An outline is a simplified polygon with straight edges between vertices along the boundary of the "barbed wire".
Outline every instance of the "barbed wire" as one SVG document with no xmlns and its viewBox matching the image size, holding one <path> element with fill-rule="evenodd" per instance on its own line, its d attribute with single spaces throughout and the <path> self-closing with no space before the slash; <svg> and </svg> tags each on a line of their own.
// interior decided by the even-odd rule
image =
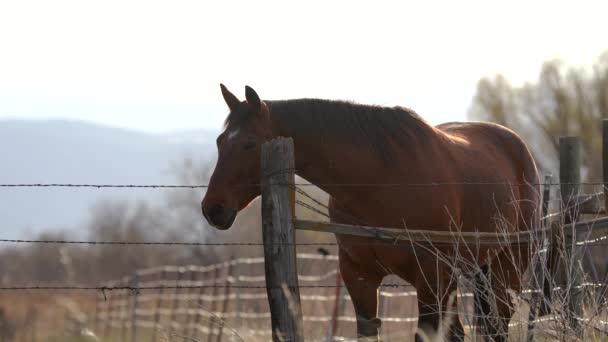
<svg viewBox="0 0 608 342">
<path fill-rule="evenodd" d="M 101 286 L 54 285 L 30 285 L 8 286 L 0 286 L 0 291 L 38 290 L 66 290 L 101 291 L 114 291 L 127 290 L 135 292 L 144 290 L 179 289 L 212 289 L 216 288 L 225 289 L 282 289 L 282 287 L 268 287 L 265 285 L 233 285 L 210 284 L 206 285 L 181 285 L 143 286 L 123 285 Z M 379 288 L 410 288 L 414 289 L 415 285 L 407 284 L 388 283 L 378 285 Z M 298 288 L 340 288 L 345 285 L 297 285 Z M 603 284 L 588 283 L 580 285 L 581 288 L 591 287 L 596 288 L 602 288 L 608 286 L 608 283 Z M 362 284 L 351 284 L 350 286 L 354 288 L 369 288 L 373 287 L 372 285 Z M 560 290 L 560 287 L 556 287 L 552 291 Z M 294 285 L 290 286 L 286 285 L 288 287 L 297 287 Z"/>
<path fill-rule="evenodd" d="M 53 187 L 78 188 L 99 188 L 97 189 L 106 188 L 149 188 L 153 189 L 170 188 L 187 188 L 191 189 L 202 188 L 208 188 L 209 185 L 175 185 L 153 184 L 89 184 L 83 183 L 79 184 L 73 183 L 16 183 L 12 184 L 0 184 L 0 187 L 10 188 L 31 187 L 45 187 L 49 188 Z"/>
<path fill-rule="evenodd" d="M 106 241 L 84 240 L 54 239 L 6 239 L 0 238 L 0 243 L 12 243 L 17 244 L 21 243 L 40 244 L 61 244 L 84 245 L 139 246 L 205 246 L 210 247 L 215 246 L 260 247 L 265 245 L 261 242 L 197 242 L 175 241 Z M 369 242 L 342 242 L 339 244 L 335 242 L 309 242 L 279 243 L 279 245 L 292 246 L 315 246 L 319 247 L 324 246 L 356 245 L 375 246 L 401 246 L 411 248 L 411 243 L 406 239 L 400 239 L 403 241 Z M 577 242 L 578 245 L 608 245 L 608 235 L 605 235 L 586 240 Z M 297 199 L 295 204 L 328 218 L 328 214 L 313 206 Z M 297 188 L 295 190 L 326 210 L 330 209 L 326 205 L 320 202 L 301 189 Z M 429 241 L 430 244 L 440 246 L 452 245 L 454 243 Z M 504 245 L 506 241 L 497 241 L 495 245 Z"/>
<path fill-rule="evenodd" d="M 0 239 L 0 243 L 22 243 L 45 244 L 58 244 L 103 245 L 143 245 L 176 246 L 264 246 L 264 243 L 248 242 L 216 242 L 218 243 L 210 242 L 170 242 L 153 241 L 149 242 L 145 241 L 101 241 L 79 240 L 38 240 L 16 239 Z M 337 246 L 337 243 L 327 242 L 312 242 L 310 243 L 281 243 L 281 245 L 310 246 Z"/>
<path fill-rule="evenodd" d="M 264 246 L 264 243 L 248 242 L 197 242 L 153 241 L 149 242 L 145 241 L 105 241 L 83 240 L 46 240 L 24 239 L 0 239 L 0 243 L 25 244 L 61 244 L 84 245 L 99 245 L 130 246 L 134 245 L 151 246 L 206 246 L 210 247 L 217 246 L 233 246 L 242 247 L 246 246 L 255 247 L 259 247 Z M 343 242 L 339 243 L 331 242 L 306 242 L 284 243 L 275 243 L 275 245 L 294 246 L 329 246 L 352 245 L 364 245 L 393 246 L 410 247 L 410 241 L 403 239 L 393 242 L 388 240 L 382 243 L 350 242 Z M 596 238 L 577 242 L 578 245 L 585 245 L 589 246 L 598 245 L 608 245 L 608 235 L 604 235 Z M 454 244 L 446 242 L 437 242 L 429 241 L 429 244 L 435 244 L 443 246 L 447 244 Z M 497 241 L 496 245 L 508 245 L 508 243 L 503 241 Z M 488 241 L 483 243 L 487 245 Z M 415 243 L 420 243 L 420 240 Z"/>
<path fill-rule="evenodd" d="M 12 291 L 35 290 L 61 290 L 76 291 L 80 290 L 85 291 L 102 291 L 100 292 L 111 291 L 128 290 L 134 292 L 145 290 L 178 289 L 204 289 L 208 288 L 233 289 L 282 289 L 282 287 L 268 287 L 265 285 L 222 285 L 213 284 L 209 285 L 186 285 L 164 286 L 120 286 L 73 286 L 65 285 L 49 286 L 45 285 L 13 286 L 0 286 L 0 291 Z M 378 287 L 393 288 L 414 288 L 414 286 L 409 284 L 401 284 L 391 283 L 378 285 Z M 298 285 L 297 288 L 339 288 L 344 285 Z M 355 287 L 367 288 L 371 288 L 371 285 L 355 285 Z M 289 287 L 297 287 L 295 286 L 286 286 Z"/>
<path fill-rule="evenodd" d="M 442 182 L 414 183 L 396 182 L 394 183 L 319 183 L 315 184 L 309 183 L 279 183 L 275 185 L 296 186 L 335 187 L 387 187 L 396 186 L 419 187 L 451 186 L 458 185 L 470 186 L 483 185 L 489 185 L 520 186 L 550 186 L 571 185 L 604 186 L 608 183 L 602 182 L 576 182 L 522 183 L 488 182 Z M 136 188 L 159 189 L 167 188 L 178 189 L 190 189 L 209 188 L 209 184 L 188 185 L 170 184 L 105 184 L 101 183 L 97 184 L 87 183 L 5 183 L 0 185 L 0 188 L 35 188 L 39 187 L 44 188 L 95 188 L 99 189 L 108 188 Z M 240 187 L 261 186 L 261 183 L 251 183 L 249 184 L 231 184 L 222 186 L 235 187 Z"/>
</svg>

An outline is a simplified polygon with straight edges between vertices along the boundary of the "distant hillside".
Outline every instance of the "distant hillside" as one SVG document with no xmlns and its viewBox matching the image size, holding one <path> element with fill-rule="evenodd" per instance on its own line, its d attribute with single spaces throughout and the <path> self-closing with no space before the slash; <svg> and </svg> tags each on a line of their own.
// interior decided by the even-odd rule
<svg viewBox="0 0 608 342">
<path fill-rule="evenodd" d="M 201 129 L 158 135 L 77 121 L 57 120 L 0 120 L 0 183 L 102 183 L 133 184 L 172 184 L 177 183 L 171 171 L 171 164 L 180 163 L 185 157 L 211 160 L 215 154 L 214 139 L 218 133 Z M 21 237 L 25 232 L 58 227 L 76 228 L 83 223 L 89 213 L 90 205 L 103 198 L 133 199 L 137 198 L 160 199 L 161 192 L 157 190 L 107 189 L 17 188 L 0 188 L 0 235 L 4 237 Z"/>
</svg>

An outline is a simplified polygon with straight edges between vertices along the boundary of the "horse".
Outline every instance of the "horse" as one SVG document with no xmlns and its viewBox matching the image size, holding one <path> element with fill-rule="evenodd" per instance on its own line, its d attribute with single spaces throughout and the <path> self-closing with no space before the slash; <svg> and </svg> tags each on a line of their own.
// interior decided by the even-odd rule
<svg viewBox="0 0 608 342">
<path fill-rule="evenodd" d="M 344 101 L 306 98 L 283 100 L 262 100 L 253 88 L 245 86 L 245 101 L 240 100 L 221 83 L 221 92 L 229 110 L 223 130 L 217 138 L 218 158 L 201 205 L 203 215 L 210 225 L 222 231 L 231 227 L 238 212 L 260 195 L 260 157 L 262 144 L 276 137 L 291 137 L 294 143 L 295 173 L 329 194 L 329 214 L 331 222 L 382 227 L 426 229 L 444 232 L 457 227 L 463 231 L 496 232 L 500 229 L 515 232 L 538 226 L 539 190 L 538 172 L 533 158 L 526 145 L 516 133 L 500 125 L 481 122 L 453 122 L 432 126 L 410 108 L 368 105 Z M 419 314 L 418 326 L 422 331 L 437 330 L 449 309 L 448 296 L 441 296 L 438 292 L 453 293 L 457 288 L 454 265 L 447 265 L 437 252 L 385 242 L 371 238 L 335 234 L 339 250 L 339 269 L 355 309 L 357 335 L 360 340 L 378 341 L 381 320 L 377 317 L 378 289 L 385 275 L 394 274 L 416 287 Z M 455 266 L 478 265 L 472 272 L 475 286 L 474 300 L 478 326 L 482 327 L 488 340 L 504 341 L 507 337 L 509 319 L 513 313 L 508 288 L 520 292 L 522 271 L 528 268 L 527 249 L 520 246 L 479 246 L 476 252 L 464 257 L 469 261 Z M 458 341 L 464 340 L 464 329 L 459 319 L 452 319 L 446 334 L 448 339 Z M 421 334 L 415 333 L 416 340 L 421 341 Z"/>
</svg>

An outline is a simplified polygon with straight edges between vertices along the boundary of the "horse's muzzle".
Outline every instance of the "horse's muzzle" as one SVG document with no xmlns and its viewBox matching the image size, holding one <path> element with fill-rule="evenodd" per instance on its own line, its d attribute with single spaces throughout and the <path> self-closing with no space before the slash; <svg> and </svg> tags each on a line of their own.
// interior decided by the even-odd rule
<svg viewBox="0 0 608 342">
<path fill-rule="evenodd" d="M 203 215 L 206 219 L 209 224 L 214 227 L 221 230 L 225 230 L 231 227 L 235 220 L 237 214 L 237 210 L 226 208 L 224 206 L 217 204 L 213 204 L 206 206 L 202 206 L 202 211 Z"/>
</svg>

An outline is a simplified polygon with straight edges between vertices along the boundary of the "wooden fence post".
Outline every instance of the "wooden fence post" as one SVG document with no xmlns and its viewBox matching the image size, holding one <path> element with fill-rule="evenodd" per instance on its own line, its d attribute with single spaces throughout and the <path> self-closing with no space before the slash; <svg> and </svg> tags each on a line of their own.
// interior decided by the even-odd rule
<svg viewBox="0 0 608 342">
<path fill-rule="evenodd" d="M 196 303 L 196 308 L 193 328 L 192 329 L 191 338 L 195 339 L 195 340 L 199 341 L 197 338 L 200 330 L 200 326 L 202 306 L 204 305 L 202 298 L 205 292 L 205 286 L 203 286 L 205 278 L 205 273 L 198 269 L 197 273 L 199 273 L 196 278 L 200 280 L 196 283 L 200 282 L 200 286 L 198 292 Z"/>
<path fill-rule="evenodd" d="M 99 322 L 100 306 L 100 295 L 96 293 L 96 297 L 94 313 L 93 320 L 93 331 L 96 335 L 100 335 L 99 331 L 98 330 Z"/>
<path fill-rule="evenodd" d="M 294 171 L 295 170 L 293 139 L 279 137 L 263 145 L 261 159 L 262 211 L 262 219 L 265 265 L 266 286 L 271 315 L 273 341 L 303 341 L 303 328 L 297 273 L 295 238 L 295 232 L 293 220 L 295 206 Z"/>
<path fill-rule="evenodd" d="M 130 338 L 131 342 L 137 342 L 137 337 L 138 317 L 137 313 L 138 309 L 139 285 L 139 275 L 137 271 L 135 271 L 133 277 L 133 281 L 132 285 L 135 290 L 132 291 L 132 305 L 131 310 L 132 308 L 131 317 L 131 334 Z"/>
<path fill-rule="evenodd" d="M 218 304 L 217 301 L 217 297 L 219 292 L 217 280 L 219 279 L 221 270 L 219 269 L 221 268 L 220 264 L 216 264 L 214 269 L 212 279 L 213 284 L 211 295 L 212 299 L 210 303 L 209 312 L 211 312 L 211 315 L 208 320 L 208 329 L 207 342 L 213 342 L 216 338 L 213 332 L 215 331 L 214 327 L 219 323 L 215 321 L 213 316 L 217 311 Z"/>
<path fill-rule="evenodd" d="M 580 191 L 580 185 L 581 179 L 580 172 L 581 166 L 580 141 L 578 137 L 560 137 L 559 142 L 560 172 L 560 184 L 564 230 L 565 254 L 568 258 L 566 261 L 567 268 L 565 274 L 566 284 L 570 291 L 567 297 L 567 302 L 568 306 L 567 310 L 570 322 L 570 325 L 577 334 L 581 332 L 580 325 L 578 319 L 582 316 L 583 302 L 583 290 L 581 286 L 583 282 L 582 264 L 583 250 L 583 246 L 576 246 L 577 235 L 584 235 L 585 232 L 577 232 L 574 224 L 577 220 L 579 211 L 576 199 Z"/>
<path fill-rule="evenodd" d="M 178 317 L 178 311 L 180 307 L 181 302 L 179 296 L 181 292 L 180 290 L 180 286 L 183 286 L 182 283 L 183 278 L 186 271 L 185 267 L 180 266 L 177 270 L 177 275 L 175 283 L 175 287 L 173 295 L 173 299 L 170 316 L 169 327 L 169 339 L 173 338 L 174 330 L 180 325 Z"/>
<path fill-rule="evenodd" d="M 30 333 L 30 342 L 36 342 L 37 340 L 37 333 L 38 325 L 37 327 L 38 314 L 38 310 L 34 307 L 30 308 L 28 308 L 29 323 Z"/>
<path fill-rule="evenodd" d="M 120 314 L 120 323 L 119 321 L 120 326 L 119 330 L 120 338 L 120 342 L 127 342 L 127 329 L 130 329 L 128 316 L 130 315 L 131 302 L 129 297 L 131 293 L 129 289 L 125 289 L 121 291 L 122 293 L 121 298 L 122 302 Z M 121 286 L 130 286 L 130 282 L 128 280 L 128 275 L 122 279 Z"/>
<path fill-rule="evenodd" d="M 383 289 L 382 284 L 381 285 L 378 290 L 377 299 L 378 303 L 377 304 L 377 317 L 381 319 L 385 317 L 386 305 L 386 300 L 385 291 L 381 290 Z"/>
<path fill-rule="evenodd" d="M 182 336 L 185 338 L 195 338 L 191 328 L 191 315 L 188 308 L 192 305 L 192 302 L 188 301 L 190 302 L 186 306 L 187 311 L 184 324 L 182 328 Z M 195 281 L 196 283 L 196 275 L 197 273 L 195 267 L 189 267 L 190 275 L 188 283 L 189 289 L 186 290 L 188 297 L 196 294 Z M 198 306 L 202 305 L 197 297 L 194 306 L 196 310 L 198 310 Z"/>
<path fill-rule="evenodd" d="M 608 216 L 608 119 L 604 119 L 602 122 L 602 154 L 603 176 L 603 182 L 604 204 L 604 214 Z"/>
<path fill-rule="evenodd" d="M 105 323 L 103 331 L 103 336 L 107 338 L 111 338 L 112 327 L 111 325 L 112 315 L 113 305 L 112 307 L 113 300 L 112 302 L 112 297 L 113 296 L 108 293 L 104 292 L 101 294 L 104 296 L 105 306 Z M 110 287 L 117 284 L 114 283 L 109 283 L 108 282 L 107 287 Z"/>
<path fill-rule="evenodd" d="M 218 315 L 221 320 L 218 324 L 219 324 L 217 337 L 216 342 L 220 342 L 224 339 L 223 336 L 224 331 L 223 328 L 226 322 L 226 313 L 228 308 L 230 291 L 231 287 L 231 282 L 233 277 L 234 265 L 232 262 L 229 262 L 226 269 L 226 280 L 224 289 L 223 294 L 224 298 L 223 298 L 221 307 L 220 311 L 221 315 Z"/>
<path fill-rule="evenodd" d="M 160 327 L 161 313 L 163 303 L 164 287 L 167 271 L 164 266 L 159 274 L 159 277 L 157 283 L 160 286 L 158 287 L 157 300 L 154 315 L 154 324 L 151 339 L 152 342 L 156 342 L 158 333 L 157 332 Z"/>
<path fill-rule="evenodd" d="M 243 305 L 242 294 L 243 290 L 238 288 L 241 285 L 240 276 L 242 266 L 241 259 L 237 258 L 235 261 L 234 272 L 233 270 L 234 277 L 234 281 L 233 285 L 235 288 L 235 305 L 234 303 L 235 311 L 235 318 L 233 324 L 234 329 L 239 330 L 243 327 L 242 320 L 240 315 L 243 309 Z"/>
</svg>

